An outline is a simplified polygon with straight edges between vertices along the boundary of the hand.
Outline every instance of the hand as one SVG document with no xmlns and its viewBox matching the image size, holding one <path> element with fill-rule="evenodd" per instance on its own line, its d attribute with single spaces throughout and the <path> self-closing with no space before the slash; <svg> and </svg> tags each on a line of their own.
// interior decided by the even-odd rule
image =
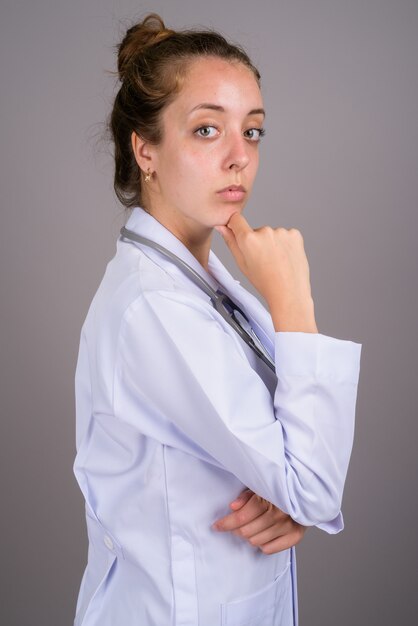
<svg viewBox="0 0 418 626">
<path fill-rule="evenodd" d="M 301 324 L 314 328 L 313 305 L 310 282 L 308 261 L 305 252 L 302 234 L 296 228 L 286 229 L 281 227 L 274 229 L 268 225 L 253 230 L 242 214 L 237 212 L 232 214 L 226 226 L 222 225 L 214 227 L 220 232 L 234 257 L 238 267 L 259 292 L 266 300 L 270 309 L 274 309 L 275 316 L 279 319 Z"/>
<path fill-rule="evenodd" d="M 246 540 L 251 544 L 258 547 L 264 554 L 272 554 L 289 548 L 300 542 L 307 528 L 296 522 L 288 515 L 272 504 L 249 489 L 245 489 L 230 505 L 234 512 L 216 521 L 212 526 L 215 530 L 224 531 L 230 531 Z"/>
</svg>

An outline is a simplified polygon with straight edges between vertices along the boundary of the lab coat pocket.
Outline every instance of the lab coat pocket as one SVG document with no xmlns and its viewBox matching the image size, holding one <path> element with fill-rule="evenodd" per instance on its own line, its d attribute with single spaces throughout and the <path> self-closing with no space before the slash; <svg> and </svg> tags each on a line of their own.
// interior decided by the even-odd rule
<svg viewBox="0 0 418 626">
<path fill-rule="evenodd" d="M 274 580 L 274 581 L 261 589 L 251 594 L 236 600 L 221 605 L 221 626 L 292 626 L 294 622 L 293 619 L 293 610 L 292 587 L 290 561 L 284 569 Z"/>
</svg>

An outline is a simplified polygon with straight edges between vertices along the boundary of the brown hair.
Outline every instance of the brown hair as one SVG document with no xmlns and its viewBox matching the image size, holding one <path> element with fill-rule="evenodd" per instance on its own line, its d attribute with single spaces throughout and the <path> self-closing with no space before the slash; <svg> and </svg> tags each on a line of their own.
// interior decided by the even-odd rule
<svg viewBox="0 0 418 626">
<path fill-rule="evenodd" d="M 156 145 L 162 141 L 162 128 L 160 122 L 160 117 L 163 110 L 174 98 L 180 89 L 189 64 L 196 57 L 211 56 L 242 63 L 252 71 L 259 85 L 260 74 L 240 45 L 230 43 L 220 34 L 213 30 L 186 30 L 176 31 L 166 28 L 160 16 L 155 13 L 150 13 L 140 22 L 129 28 L 120 44 L 116 46 L 118 57 L 118 75 L 122 84 L 118 92 L 107 124 L 114 147 L 115 170 L 114 177 L 114 189 L 119 200 L 127 209 L 141 204 L 141 172 L 134 157 L 131 140 L 133 130 L 146 141 Z"/>
</svg>

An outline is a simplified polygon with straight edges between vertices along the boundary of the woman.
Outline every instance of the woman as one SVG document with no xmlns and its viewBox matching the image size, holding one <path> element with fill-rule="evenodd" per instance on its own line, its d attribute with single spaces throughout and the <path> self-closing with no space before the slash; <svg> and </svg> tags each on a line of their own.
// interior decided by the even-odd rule
<svg viewBox="0 0 418 626">
<path fill-rule="evenodd" d="M 74 471 L 85 498 L 90 551 L 77 602 L 76 626 L 216 626 L 288 626 L 297 624 L 297 605 L 295 547 L 305 527 L 314 525 L 332 534 L 342 530 L 341 500 L 352 445 L 361 345 L 318 333 L 303 240 L 299 230 L 267 227 L 253 230 L 242 214 L 256 175 L 264 115 L 259 73 L 243 51 L 212 31 L 172 31 L 153 13 L 128 30 L 118 49 L 118 71 L 122 83 L 109 120 L 115 148 L 115 191 L 131 213 L 83 325 L 76 374 L 77 452 Z M 237 264 L 268 304 L 268 311 L 232 277 L 210 248 L 214 227 L 221 232 Z M 230 306 L 255 343 L 251 345 L 228 320 Z M 223 310 L 214 307 L 213 290 L 229 297 Z M 209 292 L 181 264 L 182 260 L 204 280 Z"/>
</svg>

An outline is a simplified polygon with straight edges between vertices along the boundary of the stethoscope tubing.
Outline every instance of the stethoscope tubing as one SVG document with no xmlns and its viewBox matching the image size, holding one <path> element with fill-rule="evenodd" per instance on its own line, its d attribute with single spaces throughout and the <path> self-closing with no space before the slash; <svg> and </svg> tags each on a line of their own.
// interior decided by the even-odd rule
<svg viewBox="0 0 418 626">
<path fill-rule="evenodd" d="M 261 344 L 259 339 L 251 328 L 247 317 L 240 307 L 233 302 L 230 297 L 223 293 L 215 291 L 203 277 L 184 261 L 165 247 L 152 240 L 137 234 L 137 233 L 123 226 L 120 231 L 121 236 L 126 239 L 135 241 L 153 248 L 170 259 L 173 263 L 187 274 L 192 281 L 208 295 L 213 306 L 228 324 L 232 326 L 234 329 L 256 354 L 260 358 L 275 372 L 275 364 L 269 355 L 265 352 L 255 343 L 255 339 Z M 246 321 L 250 328 L 250 332 L 243 328 L 239 322 L 231 315 L 227 313 L 227 309 L 225 303 L 239 312 Z"/>
</svg>

